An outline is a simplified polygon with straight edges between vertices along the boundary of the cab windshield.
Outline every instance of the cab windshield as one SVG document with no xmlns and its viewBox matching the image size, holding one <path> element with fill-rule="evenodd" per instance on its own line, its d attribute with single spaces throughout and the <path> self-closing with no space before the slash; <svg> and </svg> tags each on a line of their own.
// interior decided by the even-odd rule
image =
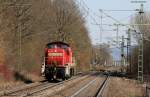
<svg viewBox="0 0 150 97">
<path fill-rule="evenodd" d="M 50 49 L 54 48 L 58 48 L 67 49 L 69 47 L 67 45 L 61 44 L 51 44 L 46 46 Z"/>
</svg>

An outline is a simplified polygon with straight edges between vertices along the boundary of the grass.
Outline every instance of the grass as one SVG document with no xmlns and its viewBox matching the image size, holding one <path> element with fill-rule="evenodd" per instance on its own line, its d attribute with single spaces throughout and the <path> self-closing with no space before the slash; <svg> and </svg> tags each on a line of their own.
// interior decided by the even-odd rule
<svg viewBox="0 0 150 97">
<path fill-rule="evenodd" d="M 19 86 L 17 85 L 25 84 L 23 82 L 19 81 L 6 81 L 2 79 L 0 79 L 0 91 L 6 90 L 11 88 L 14 87 Z"/>
<path fill-rule="evenodd" d="M 111 78 L 107 87 L 107 93 L 104 93 L 104 97 L 142 97 L 144 93 L 144 88 L 141 87 L 143 86 L 139 84 L 134 80 L 118 78 L 117 77 L 115 78 Z"/>
<path fill-rule="evenodd" d="M 9 80 L 7 80 L 2 77 L 1 76 L 0 74 L 0 91 L 12 88 L 13 87 L 24 84 L 28 84 L 33 82 L 37 82 L 42 80 L 42 77 L 39 75 L 35 73 L 32 73 L 32 74 L 28 72 L 23 72 L 19 73 L 17 72 L 15 73 L 14 71 L 14 77 Z"/>
</svg>

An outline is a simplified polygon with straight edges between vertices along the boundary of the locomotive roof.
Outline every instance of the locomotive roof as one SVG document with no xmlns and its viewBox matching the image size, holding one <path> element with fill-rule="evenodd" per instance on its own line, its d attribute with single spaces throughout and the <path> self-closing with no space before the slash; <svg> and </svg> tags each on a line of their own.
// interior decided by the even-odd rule
<svg viewBox="0 0 150 97">
<path fill-rule="evenodd" d="M 53 42 L 46 44 L 49 45 L 56 44 L 60 44 L 67 45 L 69 48 L 69 44 L 59 41 L 55 42 Z"/>
</svg>

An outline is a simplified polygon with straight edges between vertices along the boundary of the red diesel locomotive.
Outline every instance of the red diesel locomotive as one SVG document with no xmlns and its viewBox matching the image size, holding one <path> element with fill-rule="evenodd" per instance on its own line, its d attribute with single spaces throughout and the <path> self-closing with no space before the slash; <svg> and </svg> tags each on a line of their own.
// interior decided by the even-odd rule
<svg viewBox="0 0 150 97">
<path fill-rule="evenodd" d="M 60 78 L 64 80 L 67 78 L 68 78 L 74 75 L 75 73 L 75 61 L 72 55 L 72 51 L 69 45 L 63 42 L 51 42 L 53 43 L 49 43 L 46 45 L 45 52 L 44 62 L 42 66 L 42 73 L 46 78 L 46 79 L 50 80 L 58 78 Z"/>
</svg>

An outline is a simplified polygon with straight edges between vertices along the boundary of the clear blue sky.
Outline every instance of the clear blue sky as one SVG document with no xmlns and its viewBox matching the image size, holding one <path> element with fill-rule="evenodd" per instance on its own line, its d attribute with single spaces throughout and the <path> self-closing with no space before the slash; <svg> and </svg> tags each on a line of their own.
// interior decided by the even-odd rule
<svg viewBox="0 0 150 97">
<path fill-rule="evenodd" d="M 94 25 L 96 20 L 97 23 L 100 23 L 101 20 L 99 16 L 103 15 L 102 23 L 105 24 L 112 24 L 117 23 L 103 14 L 100 13 L 99 9 L 112 10 L 133 10 L 141 8 L 139 3 L 131 3 L 131 1 L 137 1 L 135 0 L 78 0 L 82 7 L 80 6 L 83 11 L 85 14 L 86 20 L 86 24 L 90 34 L 89 34 L 93 44 L 102 43 L 107 43 L 109 41 L 113 41 L 110 39 L 116 40 L 116 31 L 107 31 L 109 30 L 113 30 L 117 28 L 114 26 L 102 26 L 102 32 L 99 27 L 100 26 Z M 116 19 L 123 23 L 127 23 L 127 24 L 131 21 L 131 17 L 132 17 L 138 12 L 132 11 L 103 11 L 106 13 Z M 128 29 L 124 27 L 120 27 L 119 30 L 119 36 L 126 35 L 126 31 L 123 30 L 127 30 Z M 144 0 L 147 2 L 144 5 L 144 10 L 146 11 L 150 11 L 150 1 L 148 0 Z M 88 14 L 87 16 L 86 12 L 83 7 L 84 6 L 87 11 L 88 8 Z M 100 31 L 102 33 L 102 37 L 100 40 Z M 120 56 L 113 56 L 117 58 L 114 59 L 119 59 Z M 95 22 L 94 20 L 95 18 Z"/>
</svg>

